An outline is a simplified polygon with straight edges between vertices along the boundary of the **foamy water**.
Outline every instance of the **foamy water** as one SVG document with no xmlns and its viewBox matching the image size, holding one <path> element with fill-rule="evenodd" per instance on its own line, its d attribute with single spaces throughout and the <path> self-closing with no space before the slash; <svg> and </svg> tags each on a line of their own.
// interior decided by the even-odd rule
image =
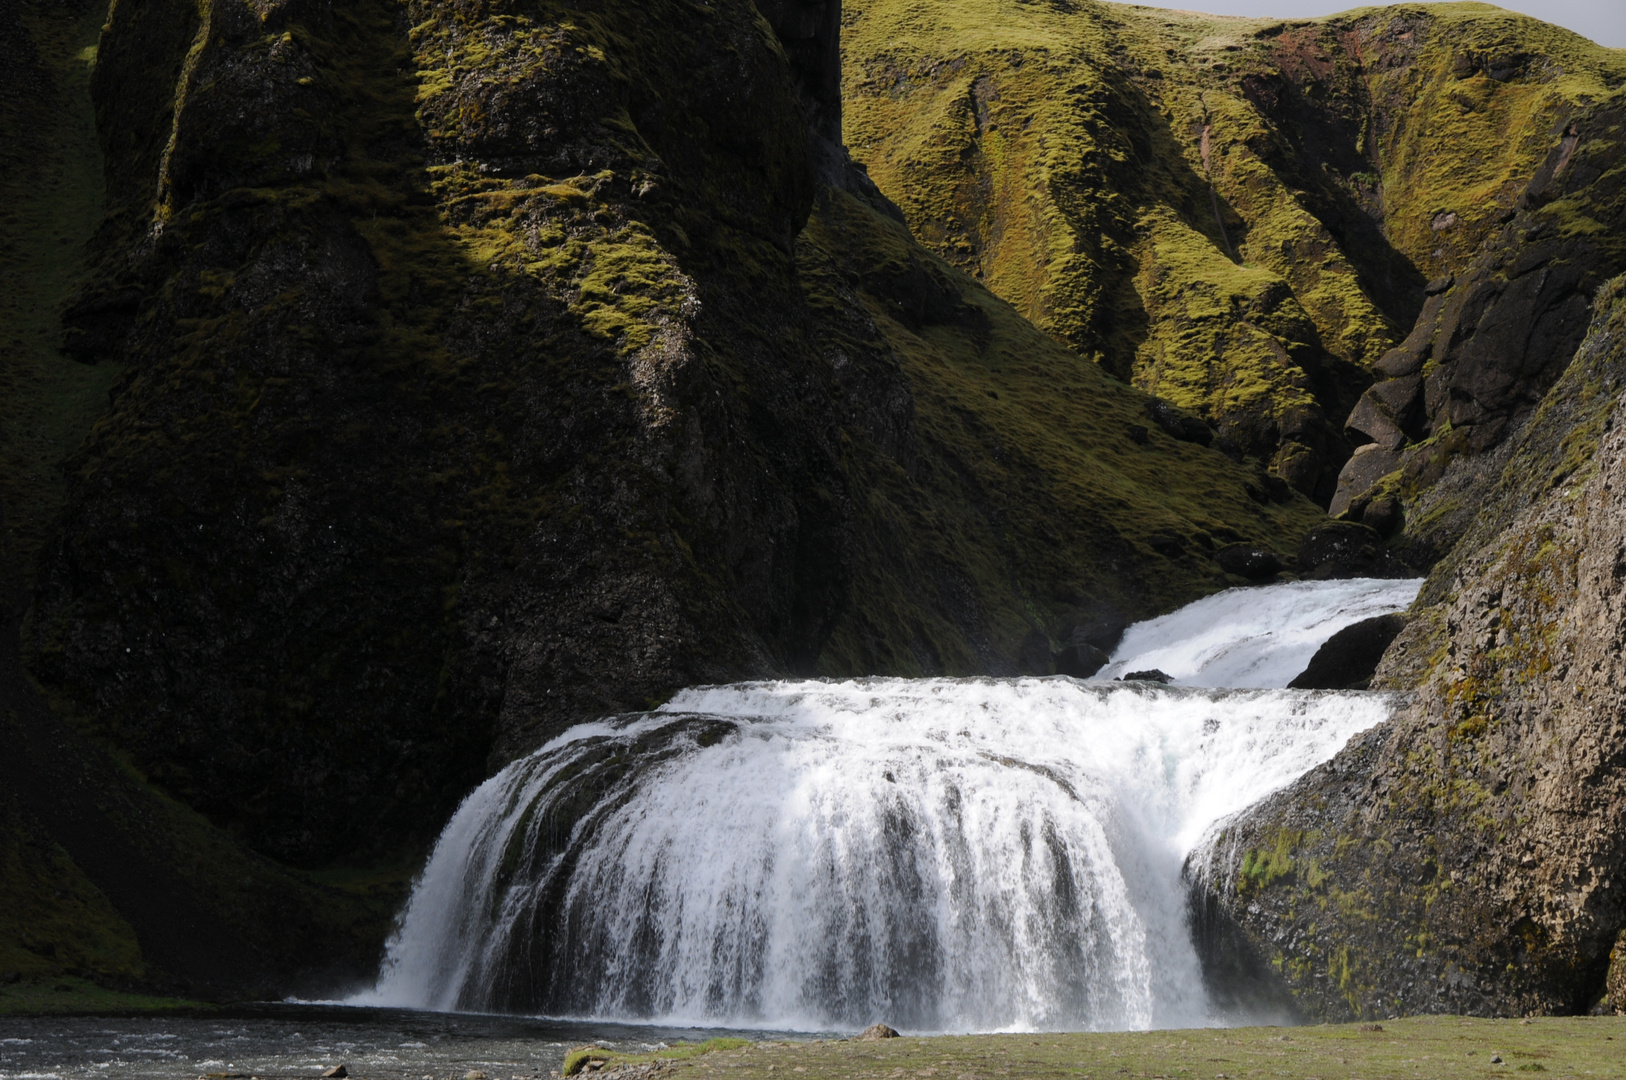
<svg viewBox="0 0 1626 1080">
<path fill-rule="evenodd" d="M 1253 588 L 1233 589 L 1199 600 L 1170 614 L 1130 626 L 1099 679 L 1114 679 L 1132 671 L 1160 669 L 1181 685 L 1209 687 L 1284 687 L 1306 668 L 1315 651 L 1337 631 L 1365 619 L 1406 609 L 1419 592 L 1423 579 L 1354 579 L 1320 582 L 1292 582 Z"/>
<path fill-rule="evenodd" d="M 1183 861 L 1226 819 L 1335 754 L 1351 735 L 1387 719 L 1393 700 L 1383 694 L 1166 687 L 1057 678 L 785 681 L 689 689 L 655 712 L 578 726 L 480 785 L 448 824 L 411 898 L 376 987 L 357 1003 L 804 1030 L 858 1027 L 880 1019 L 910 1031 L 1174 1027 L 1213 1023 L 1187 921 Z M 1212 674 L 1220 656 L 1249 677 L 1274 677 L 1287 666 L 1271 649 L 1303 652 L 1314 633 L 1404 605 L 1417 583 L 1335 582 L 1247 591 L 1274 611 L 1274 637 L 1243 650 L 1178 643 L 1168 624 L 1131 627 L 1121 655 L 1150 642 L 1168 672 L 1182 655 Z M 1213 599 L 1235 638 L 1260 636 L 1227 595 Z"/>
</svg>

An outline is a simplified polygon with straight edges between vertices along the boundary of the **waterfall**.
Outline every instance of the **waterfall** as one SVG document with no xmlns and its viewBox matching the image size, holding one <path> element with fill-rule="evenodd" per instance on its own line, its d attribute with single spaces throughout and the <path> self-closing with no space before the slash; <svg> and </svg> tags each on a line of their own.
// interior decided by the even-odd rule
<svg viewBox="0 0 1626 1080">
<path fill-rule="evenodd" d="M 1352 734 L 1386 720 L 1393 701 L 1387 694 L 1172 687 L 1054 678 L 763 682 L 689 689 L 656 711 L 577 726 L 494 776 L 469 795 L 443 833 L 407 904 L 376 987 L 356 1001 L 416 1007 L 814 1030 L 887 1022 L 906 1029 L 940 1031 L 1191 1026 L 1212 1020 L 1187 922 L 1183 861 L 1221 822 L 1334 754 Z M 1371 596 L 1339 582 L 1317 584 L 1329 610 L 1368 606 Z M 1248 591 L 1262 603 L 1305 607 L 1299 583 Z"/>
<path fill-rule="evenodd" d="M 1257 588 L 1232 589 L 1194 602 L 1168 615 L 1130 626 L 1108 665 L 1096 677 L 1110 680 L 1131 671 L 1159 669 L 1182 685 L 1216 687 L 1284 687 L 1304 670 L 1318 647 L 1339 630 L 1362 620 L 1408 608 L 1420 589 L 1423 579 L 1353 579 L 1318 582 L 1291 582 Z"/>
</svg>

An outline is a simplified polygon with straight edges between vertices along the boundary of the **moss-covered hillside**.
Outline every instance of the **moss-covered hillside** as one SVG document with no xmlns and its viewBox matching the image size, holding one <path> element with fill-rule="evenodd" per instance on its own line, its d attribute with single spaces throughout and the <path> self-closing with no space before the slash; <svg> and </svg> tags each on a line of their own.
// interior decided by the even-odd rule
<svg viewBox="0 0 1626 1080">
<path fill-rule="evenodd" d="M 1040 327 L 1138 385 L 1204 416 L 1300 489 L 1327 503 L 1351 448 L 1343 424 L 1381 357 L 1409 334 L 1428 295 L 1444 291 L 1506 219 L 1573 117 L 1610 95 L 1626 78 L 1626 56 L 1545 24 L 1480 4 L 1400 5 L 1310 21 L 1250 20 L 1107 4 L 993 0 L 855 0 L 846 6 L 846 139 L 884 192 L 897 201 L 922 242 L 980 279 Z"/>
</svg>

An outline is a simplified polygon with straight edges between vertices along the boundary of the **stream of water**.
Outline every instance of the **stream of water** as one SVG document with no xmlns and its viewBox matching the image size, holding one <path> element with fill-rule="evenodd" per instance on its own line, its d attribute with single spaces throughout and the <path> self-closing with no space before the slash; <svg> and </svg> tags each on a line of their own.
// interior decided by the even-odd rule
<svg viewBox="0 0 1626 1080">
<path fill-rule="evenodd" d="M 579 725 L 480 785 L 449 822 L 412 895 L 377 985 L 357 1003 L 804 1031 L 860 1027 L 879 1020 L 913 1031 L 1175 1027 L 1213 1022 L 1187 924 L 1183 862 L 1227 818 L 1334 755 L 1350 736 L 1388 718 L 1388 695 L 1280 690 L 1338 628 L 1409 604 L 1418 582 L 1340 581 L 1233 590 L 1128 630 L 1108 672 L 1160 667 L 1186 686 L 1062 678 L 784 681 L 689 689 L 655 712 Z"/>
</svg>

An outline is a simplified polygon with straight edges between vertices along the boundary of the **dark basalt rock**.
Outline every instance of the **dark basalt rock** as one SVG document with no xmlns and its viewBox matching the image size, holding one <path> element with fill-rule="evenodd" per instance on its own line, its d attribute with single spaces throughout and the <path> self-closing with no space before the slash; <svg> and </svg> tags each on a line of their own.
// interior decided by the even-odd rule
<svg viewBox="0 0 1626 1080">
<path fill-rule="evenodd" d="M 1374 673 L 1387 648 L 1406 626 L 1408 618 L 1401 614 L 1391 614 L 1366 619 L 1338 631 L 1317 650 L 1306 669 L 1288 684 L 1289 688 L 1300 689 L 1348 690 L 1364 690 L 1368 688 Z"/>
<path fill-rule="evenodd" d="M 1065 646 L 1054 655 L 1054 669 L 1056 674 L 1080 678 L 1088 678 L 1094 675 L 1109 662 L 1109 655 L 1086 643 L 1075 643 Z"/>
<path fill-rule="evenodd" d="M 1227 573 L 1258 581 L 1273 578 L 1282 568 L 1281 558 L 1270 549 L 1246 543 L 1233 543 L 1220 548 L 1213 557 L 1215 562 Z"/>
<path fill-rule="evenodd" d="M 1184 413 L 1168 402 L 1160 399 L 1155 399 L 1148 404 L 1148 411 L 1153 419 L 1167 434 L 1176 439 L 1201 445 L 1207 446 L 1214 440 L 1214 432 L 1207 423 Z"/>
<path fill-rule="evenodd" d="M 1301 541 L 1297 553 L 1297 570 L 1301 576 L 1320 580 L 1361 577 L 1406 577 L 1411 571 L 1383 545 L 1380 532 L 1364 523 L 1331 521 L 1313 530 Z"/>
<path fill-rule="evenodd" d="M 1173 677 L 1157 668 L 1131 672 L 1120 677 L 1118 681 L 1135 681 L 1154 682 L 1167 685 L 1173 682 Z"/>
<path fill-rule="evenodd" d="M 1048 637 L 1042 631 L 1032 630 L 1024 638 L 1021 647 L 1021 662 L 1028 673 L 1041 676 L 1052 674 L 1055 669 Z"/>
<path fill-rule="evenodd" d="M 1069 629 L 1066 638 L 1069 644 L 1083 644 L 1088 645 L 1104 654 L 1110 655 L 1117 647 L 1125 631 L 1134 620 L 1124 612 L 1112 607 L 1102 606 L 1094 609 Z"/>
<path fill-rule="evenodd" d="M 1626 143 L 1616 135 L 1626 117 L 1626 107 L 1614 102 L 1573 118 L 1555 140 L 1547 159 L 1481 252 L 1462 272 L 1429 282 L 1423 307 L 1408 337 L 1375 365 L 1382 378 L 1367 389 L 1345 422 L 1351 438 L 1365 443 L 1340 474 L 1330 513 L 1361 517 L 1367 491 L 1381 477 L 1403 466 L 1412 488 L 1432 487 L 1455 457 L 1485 456 L 1518 430 L 1565 369 L 1587 331 L 1593 295 L 1603 281 L 1626 268 Z M 1472 514 L 1419 515 L 1414 527 L 1432 549 L 1444 550 L 1453 545 Z M 1486 493 L 1470 490 L 1452 497 L 1468 506 Z M 1415 446 L 1436 434 L 1450 432 L 1443 445 Z M 1493 482 L 1497 470 L 1488 469 L 1471 490 Z"/>
</svg>

